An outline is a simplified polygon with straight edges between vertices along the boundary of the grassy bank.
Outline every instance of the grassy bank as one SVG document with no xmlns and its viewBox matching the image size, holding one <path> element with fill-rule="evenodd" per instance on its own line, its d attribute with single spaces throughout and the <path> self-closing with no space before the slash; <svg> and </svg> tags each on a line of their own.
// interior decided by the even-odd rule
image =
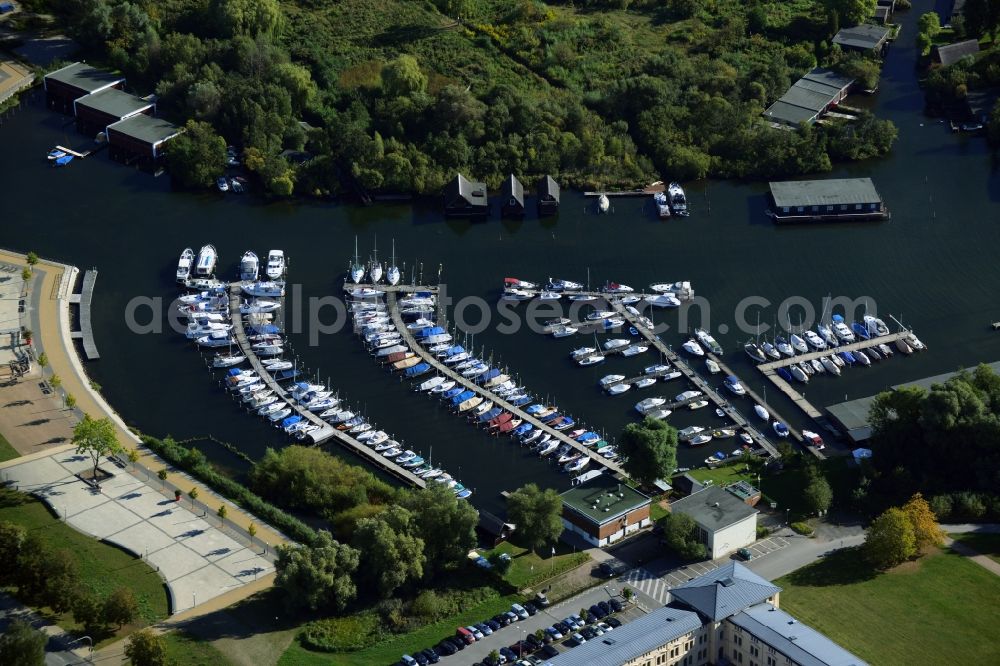
<svg viewBox="0 0 1000 666">
<path fill-rule="evenodd" d="M 542 557 L 534 552 L 505 541 L 489 553 L 508 553 L 511 557 L 511 568 L 503 578 L 514 587 L 520 589 L 526 588 L 582 565 L 591 558 L 585 553 L 576 551 L 561 543 L 556 547 L 556 556 Z"/>
<path fill-rule="evenodd" d="M 70 551 L 77 564 L 81 582 L 84 587 L 103 597 L 122 585 L 131 589 L 139 605 L 139 618 L 136 623 L 125 627 L 115 635 L 122 636 L 140 626 L 145 626 L 168 616 L 168 600 L 164 583 L 160 576 L 143 561 L 113 546 L 101 542 L 77 531 L 54 517 L 41 501 L 4 488 L 0 493 L 0 520 L 17 524 L 38 535 L 50 549 Z M 59 615 L 47 613 L 55 622 L 68 631 L 80 629 L 69 614 Z"/>
<path fill-rule="evenodd" d="M 199 640 L 182 631 L 173 631 L 164 635 L 164 639 L 167 646 L 168 662 L 171 666 L 229 666 L 233 663 L 219 650 L 210 643 Z"/>
<path fill-rule="evenodd" d="M 11 460 L 20 457 L 20 453 L 16 451 L 10 443 L 0 433 L 0 462 Z"/>
<path fill-rule="evenodd" d="M 886 665 L 927 663 L 929 655 L 945 655 L 948 663 L 1000 663 L 1000 645 L 993 639 L 1000 628 L 1000 619 L 991 611 L 1000 595 L 1000 578 L 965 558 L 950 552 L 935 552 L 916 562 L 905 564 L 887 573 L 876 575 L 862 559 L 857 549 L 835 554 L 776 581 L 783 590 L 780 601 L 783 608 L 872 664 Z"/>
<path fill-rule="evenodd" d="M 992 533 L 967 533 L 950 535 L 952 538 L 965 544 L 982 554 L 1000 563 L 1000 534 Z"/>
</svg>

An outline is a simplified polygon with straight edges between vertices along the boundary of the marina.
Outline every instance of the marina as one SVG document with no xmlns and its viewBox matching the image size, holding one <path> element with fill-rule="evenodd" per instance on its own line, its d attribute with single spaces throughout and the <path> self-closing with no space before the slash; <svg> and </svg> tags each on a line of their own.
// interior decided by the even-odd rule
<svg viewBox="0 0 1000 666">
<path fill-rule="evenodd" d="M 495 407 L 512 415 L 523 424 L 529 424 L 534 430 L 542 432 L 561 445 L 569 447 L 581 456 L 615 474 L 625 475 L 619 464 L 603 456 L 599 452 L 584 445 L 564 432 L 553 428 L 547 423 L 508 401 L 488 388 L 478 384 L 471 378 L 456 371 L 442 362 L 423 345 L 419 343 L 405 322 L 397 301 L 399 294 L 419 292 L 432 292 L 428 287 L 357 284 L 345 285 L 345 289 L 376 290 L 385 293 L 389 314 L 396 329 L 401 335 L 402 344 L 413 352 L 439 376 L 446 378 L 484 401 L 490 401 Z"/>
</svg>

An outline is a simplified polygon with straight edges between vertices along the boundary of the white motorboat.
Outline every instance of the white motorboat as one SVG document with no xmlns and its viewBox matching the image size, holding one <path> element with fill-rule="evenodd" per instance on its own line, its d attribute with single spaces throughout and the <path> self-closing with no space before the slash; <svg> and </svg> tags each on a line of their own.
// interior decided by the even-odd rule
<svg viewBox="0 0 1000 666">
<path fill-rule="evenodd" d="M 645 303 L 655 307 L 679 307 L 681 303 L 677 297 L 672 294 L 665 293 L 654 296 L 647 296 L 644 300 Z"/>
<path fill-rule="evenodd" d="M 242 314 L 266 313 L 276 311 L 281 307 L 281 303 L 276 301 L 264 300 L 254 300 L 241 305 L 240 310 Z"/>
<path fill-rule="evenodd" d="M 708 331 L 700 328 L 695 328 L 695 336 L 699 343 L 714 354 L 719 355 L 723 355 L 723 350 L 721 346 Z"/>
<path fill-rule="evenodd" d="M 290 408 L 286 407 L 271 412 L 267 414 L 268 419 L 272 422 L 278 422 L 282 420 L 290 415 L 292 411 Z"/>
<path fill-rule="evenodd" d="M 712 435 L 704 433 L 695 436 L 689 440 L 688 444 L 691 446 L 698 446 L 706 444 L 713 439 Z"/>
<path fill-rule="evenodd" d="M 671 214 L 666 193 L 662 192 L 658 192 L 654 194 L 654 203 L 657 209 L 658 217 L 662 219 L 669 218 Z"/>
<path fill-rule="evenodd" d="M 512 301 L 526 301 L 535 297 L 535 293 L 519 289 L 506 289 L 501 296 L 501 300 Z"/>
<path fill-rule="evenodd" d="M 616 384 L 620 382 L 625 379 L 625 376 L 620 374 L 611 374 L 602 378 L 599 382 L 602 388 L 606 389 L 612 385 Z"/>
<path fill-rule="evenodd" d="M 793 377 L 797 380 L 803 383 L 808 383 L 809 377 L 807 373 L 803 371 L 801 367 L 797 364 L 790 365 L 790 371 Z"/>
<path fill-rule="evenodd" d="M 241 259 L 239 271 L 240 273 L 240 280 L 252 282 L 258 280 L 259 270 L 259 260 L 257 255 L 252 251 L 248 250 L 244 254 Z"/>
<path fill-rule="evenodd" d="M 268 416 L 273 413 L 287 408 L 286 403 L 275 401 L 267 405 L 261 407 L 257 410 L 257 414 L 261 416 Z M 288 410 L 289 414 L 291 411 L 289 408 Z"/>
<path fill-rule="evenodd" d="M 871 361 L 868 356 L 864 354 L 862 350 L 859 350 L 853 353 L 857 363 L 863 366 L 868 367 L 871 365 Z"/>
<path fill-rule="evenodd" d="M 671 182 L 667 188 L 667 197 L 672 213 L 676 216 L 687 216 L 689 213 L 685 194 L 683 189 L 678 182 Z"/>
<path fill-rule="evenodd" d="M 595 353 L 598 350 L 594 347 L 582 347 L 576 349 L 572 351 L 570 355 L 573 360 L 577 360 Z"/>
<path fill-rule="evenodd" d="M 614 282 L 610 282 L 602 289 L 605 293 L 614 294 L 628 294 L 634 292 L 633 288 L 627 285 Z"/>
<path fill-rule="evenodd" d="M 558 439 L 553 438 L 542 444 L 538 451 L 538 456 L 545 457 L 555 452 L 559 448 L 560 444 Z"/>
<path fill-rule="evenodd" d="M 849 327 L 843 321 L 835 321 L 832 325 L 833 331 L 839 340 L 845 343 L 852 343 L 856 341 L 856 337 Z"/>
<path fill-rule="evenodd" d="M 829 348 L 831 348 L 839 346 L 840 342 L 830 326 L 821 323 L 816 325 L 817 331 Z"/>
<path fill-rule="evenodd" d="M 597 203 L 598 211 L 602 213 L 608 212 L 610 205 L 610 200 L 606 195 L 602 193 L 599 197 Z"/>
<path fill-rule="evenodd" d="M 740 431 L 738 435 L 741 441 L 748 445 L 753 445 L 753 437 L 749 432 L 745 431 Z"/>
<path fill-rule="evenodd" d="M 207 347 L 216 347 L 229 346 L 235 344 L 235 339 L 231 337 L 228 331 L 220 331 L 218 336 L 214 333 L 196 339 L 196 343 L 200 346 Z"/>
<path fill-rule="evenodd" d="M 219 332 L 226 333 L 232 330 L 232 325 L 229 324 L 217 323 L 212 322 L 205 325 L 189 325 L 186 330 L 185 334 L 187 338 L 193 340 Z"/>
<path fill-rule="evenodd" d="M 625 347 L 629 345 L 629 339 L 611 339 L 604 342 L 603 347 L 604 351 L 610 351 L 618 349 Z"/>
<path fill-rule="evenodd" d="M 901 339 L 896 340 L 896 346 L 899 351 L 905 355 L 909 355 L 913 353 L 913 349 L 906 340 L 901 338 Z"/>
<path fill-rule="evenodd" d="M 819 359 L 814 358 L 809 361 L 815 373 L 823 373 L 826 371 L 824 366 L 822 364 Z"/>
<path fill-rule="evenodd" d="M 236 354 L 232 355 L 217 355 L 213 360 L 211 365 L 215 368 L 227 368 L 236 366 L 246 361 L 246 356 L 241 354 Z"/>
<path fill-rule="evenodd" d="M 754 406 L 754 411 L 757 416 L 761 419 L 765 421 L 770 421 L 770 415 L 766 408 L 758 404 Z"/>
<path fill-rule="evenodd" d="M 788 427 L 784 424 L 778 421 L 774 421 L 772 427 L 776 435 L 780 437 L 788 437 L 789 433 Z"/>
<path fill-rule="evenodd" d="M 646 388 L 655 384 L 657 380 L 652 377 L 644 377 L 636 381 L 634 385 L 636 389 Z"/>
<path fill-rule="evenodd" d="M 611 395 L 619 395 L 628 391 L 632 388 L 632 384 L 623 383 L 615 384 L 608 388 L 607 392 Z"/>
<path fill-rule="evenodd" d="M 637 355 L 648 351 L 649 347 L 644 345 L 631 345 L 622 351 L 622 355 L 625 357 L 632 357 Z"/>
<path fill-rule="evenodd" d="M 268 281 L 266 282 L 257 282 L 242 284 L 241 289 L 245 295 L 256 297 L 277 298 L 285 296 L 285 291 L 283 283 Z"/>
<path fill-rule="evenodd" d="M 663 408 L 655 409 L 649 412 L 645 415 L 647 418 L 651 418 L 657 420 L 662 420 L 667 418 L 672 414 L 672 410 Z"/>
<path fill-rule="evenodd" d="M 647 375 L 656 375 L 668 372 L 672 366 L 665 364 L 657 364 L 655 365 L 648 366 L 642 371 Z"/>
<path fill-rule="evenodd" d="M 555 300 L 559 300 L 562 296 L 559 292 L 551 291 L 543 291 L 538 294 L 538 299 L 545 301 Z"/>
<path fill-rule="evenodd" d="M 195 257 L 193 250 L 190 248 L 185 248 L 182 252 L 179 259 L 176 271 L 176 281 L 179 283 L 183 283 L 190 277 L 192 267 Z"/>
<path fill-rule="evenodd" d="M 689 404 L 688 407 L 692 411 L 706 407 L 710 403 L 706 400 L 700 400 Z"/>
<path fill-rule="evenodd" d="M 775 346 L 771 343 L 765 340 L 761 342 L 760 347 L 768 357 L 777 360 L 781 358 L 781 354 Z"/>
<path fill-rule="evenodd" d="M 563 468 L 570 473 L 582 470 L 585 467 L 589 464 L 591 460 L 589 456 L 582 456 L 570 462 Z"/>
<path fill-rule="evenodd" d="M 759 363 L 763 363 L 766 362 L 767 358 L 766 354 L 758 344 L 752 340 L 750 340 L 744 344 L 744 350 L 750 358 Z"/>
<path fill-rule="evenodd" d="M 552 336 L 555 338 L 562 338 L 571 336 L 577 333 L 578 329 L 574 327 L 570 326 L 562 325 L 564 326 L 558 326 L 552 330 Z"/>
<path fill-rule="evenodd" d="M 798 366 L 808 375 L 812 375 L 816 372 L 810 363 L 803 361 L 799 361 Z"/>
<path fill-rule="evenodd" d="M 793 332 L 789 337 L 789 341 L 792 347 L 798 352 L 803 353 L 807 353 L 809 349 L 808 345 L 804 339 L 798 335 Z"/>
<path fill-rule="evenodd" d="M 877 337 L 889 335 L 890 331 L 884 321 L 872 315 L 865 315 L 863 318 L 864 323 L 869 333 L 873 337 Z"/>
<path fill-rule="evenodd" d="M 705 365 L 710 374 L 718 374 L 721 370 L 720 366 L 714 359 L 710 358 L 706 358 Z"/>
<path fill-rule="evenodd" d="M 200 276 L 211 276 L 214 272 L 217 263 L 218 257 L 215 247 L 210 244 L 205 244 L 199 251 L 194 268 L 194 274 Z"/>
<path fill-rule="evenodd" d="M 265 272 L 268 278 L 272 281 L 279 280 L 284 276 L 286 264 L 283 250 L 273 249 L 269 251 L 267 264 Z"/>
<path fill-rule="evenodd" d="M 594 365 L 602 362 L 605 360 L 605 356 L 602 354 L 594 354 L 580 359 L 576 362 L 579 366 L 584 367 Z"/>
<path fill-rule="evenodd" d="M 704 351 L 697 341 L 692 338 L 687 341 L 688 342 L 683 343 L 682 348 L 689 353 L 695 356 L 699 357 L 704 356 Z"/>
<path fill-rule="evenodd" d="M 579 291 L 583 289 L 583 284 L 563 279 L 555 279 L 549 278 L 549 282 L 546 286 L 547 290 L 560 291 Z"/>
<path fill-rule="evenodd" d="M 746 390 L 736 376 L 730 374 L 724 381 L 725 387 L 736 396 L 742 396 L 746 395 Z"/>
<path fill-rule="evenodd" d="M 824 369 L 831 374 L 838 376 L 841 374 L 840 367 L 833 362 L 829 357 L 824 356 L 819 359 Z"/>
<path fill-rule="evenodd" d="M 816 333 L 810 330 L 803 330 L 803 336 L 810 347 L 818 351 L 826 350 L 828 346 L 825 340 Z"/>
<path fill-rule="evenodd" d="M 702 391 L 698 390 L 689 390 L 681 393 L 674 397 L 674 401 L 679 403 L 695 399 L 703 395 Z"/>
<path fill-rule="evenodd" d="M 644 414 L 662 406 L 668 401 L 662 397 L 651 397 L 642 400 L 635 404 L 635 408 L 640 414 Z"/>
<path fill-rule="evenodd" d="M 917 351 L 921 351 L 926 350 L 926 346 L 911 332 L 906 338 L 906 340 L 910 347 Z"/>
<path fill-rule="evenodd" d="M 706 429 L 701 426 L 690 426 L 685 428 L 678 431 L 678 438 L 685 441 L 689 440 L 696 435 L 704 431 Z"/>
<path fill-rule="evenodd" d="M 890 358 L 893 354 L 892 348 L 883 343 L 878 344 L 878 349 L 884 358 Z"/>
<path fill-rule="evenodd" d="M 598 321 L 612 317 L 616 314 L 612 311 L 596 310 L 587 315 L 586 318 L 587 321 Z"/>
<path fill-rule="evenodd" d="M 417 390 L 422 391 L 429 391 L 435 388 L 441 384 L 445 382 L 445 377 L 441 376 L 437 376 L 429 379 L 423 382 L 418 385 Z"/>
<path fill-rule="evenodd" d="M 396 264 L 395 257 L 395 252 L 394 241 L 393 239 L 392 248 L 392 254 L 391 261 L 386 271 L 386 280 L 389 285 L 395 286 L 400 281 L 401 275 L 400 270 Z"/>
</svg>

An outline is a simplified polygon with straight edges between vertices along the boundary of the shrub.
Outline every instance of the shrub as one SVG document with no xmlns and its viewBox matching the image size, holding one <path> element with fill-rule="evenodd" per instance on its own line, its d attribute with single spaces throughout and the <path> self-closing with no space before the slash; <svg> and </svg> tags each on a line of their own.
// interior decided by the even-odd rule
<svg viewBox="0 0 1000 666">
<path fill-rule="evenodd" d="M 934 495 L 929 501 L 931 509 L 939 520 L 945 520 L 951 516 L 954 504 L 951 495 Z"/>
<path fill-rule="evenodd" d="M 960 516 L 967 519 L 976 520 L 980 519 L 985 515 L 986 507 L 981 497 L 975 493 L 969 492 L 960 492 L 955 497 L 956 504 L 955 509 Z"/>
<path fill-rule="evenodd" d="M 758 525 L 756 529 L 756 535 L 758 539 L 766 538 L 771 534 L 771 530 L 767 527 Z"/>
<path fill-rule="evenodd" d="M 412 614 L 427 619 L 436 617 L 440 611 L 441 603 L 436 593 L 432 590 L 424 590 L 411 602 L 410 611 Z"/>
<path fill-rule="evenodd" d="M 792 530 L 799 534 L 807 536 L 811 536 L 814 531 L 812 527 L 807 523 L 803 522 L 793 522 L 790 526 Z"/>
<path fill-rule="evenodd" d="M 336 617 L 313 621 L 306 625 L 300 635 L 300 641 L 306 648 L 327 652 L 339 652 L 354 651 L 366 648 L 383 639 L 380 616 L 375 611 L 366 611 L 343 617 Z"/>
</svg>

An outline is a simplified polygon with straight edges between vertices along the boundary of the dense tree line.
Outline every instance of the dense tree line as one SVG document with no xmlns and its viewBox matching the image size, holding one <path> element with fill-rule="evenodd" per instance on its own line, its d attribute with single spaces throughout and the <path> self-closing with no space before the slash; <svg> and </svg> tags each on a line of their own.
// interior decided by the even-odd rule
<svg viewBox="0 0 1000 666">
<path fill-rule="evenodd" d="M 838 57 L 827 41 L 839 25 L 851 25 L 870 16 L 875 0 L 808 0 L 809 7 L 792 12 L 779 0 L 593 0 L 585 4 L 605 11 L 588 13 L 526 0 L 440 0 L 427 5 L 393 0 L 377 11 L 359 0 L 332 3 L 310 0 L 278 4 L 277 0 L 51 0 L 83 45 L 127 74 L 132 85 L 157 91 L 160 108 L 180 120 L 206 122 L 174 149 L 175 172 L 184 186 L 202 186 L 222 170 L 216 135 L 244 149 L 244 163 L 266 190 L 276 195 L 337 192 L 345 178 L 369 189 L 436 194 L 455 171 L 467 172 L 495 187 L 512 171 L 527 181 L 551 173 L 568 185 L 632 185 L 656 178 L 741 177 L 766 177 L 829 170 L 834 159 L 861 159 L 887 151 L 895 135 L 886 128 L 843 136 L 843 130 L 771 131 L 759 115 L 798 76 L 815 64 L 832 64 Z M 302 165 L 291 165 L 280 152 L 306 148 L 316 157 Z M 870 82 L 874 65 L 854 62 Z"/>
<path fill-rule="evenodd" d="M 966 491 L 994 496 L 1000 484 L 1000 377 L 988 366 L 982 365 L 971 371 L 966 371 L 928 390 L 918 387 L 905 387 L 878 395 L 871 409 L 873 464 L 875 471 L 872 489 L 892 504 L 919 491 L 929 496 Z"/>
</svg>

